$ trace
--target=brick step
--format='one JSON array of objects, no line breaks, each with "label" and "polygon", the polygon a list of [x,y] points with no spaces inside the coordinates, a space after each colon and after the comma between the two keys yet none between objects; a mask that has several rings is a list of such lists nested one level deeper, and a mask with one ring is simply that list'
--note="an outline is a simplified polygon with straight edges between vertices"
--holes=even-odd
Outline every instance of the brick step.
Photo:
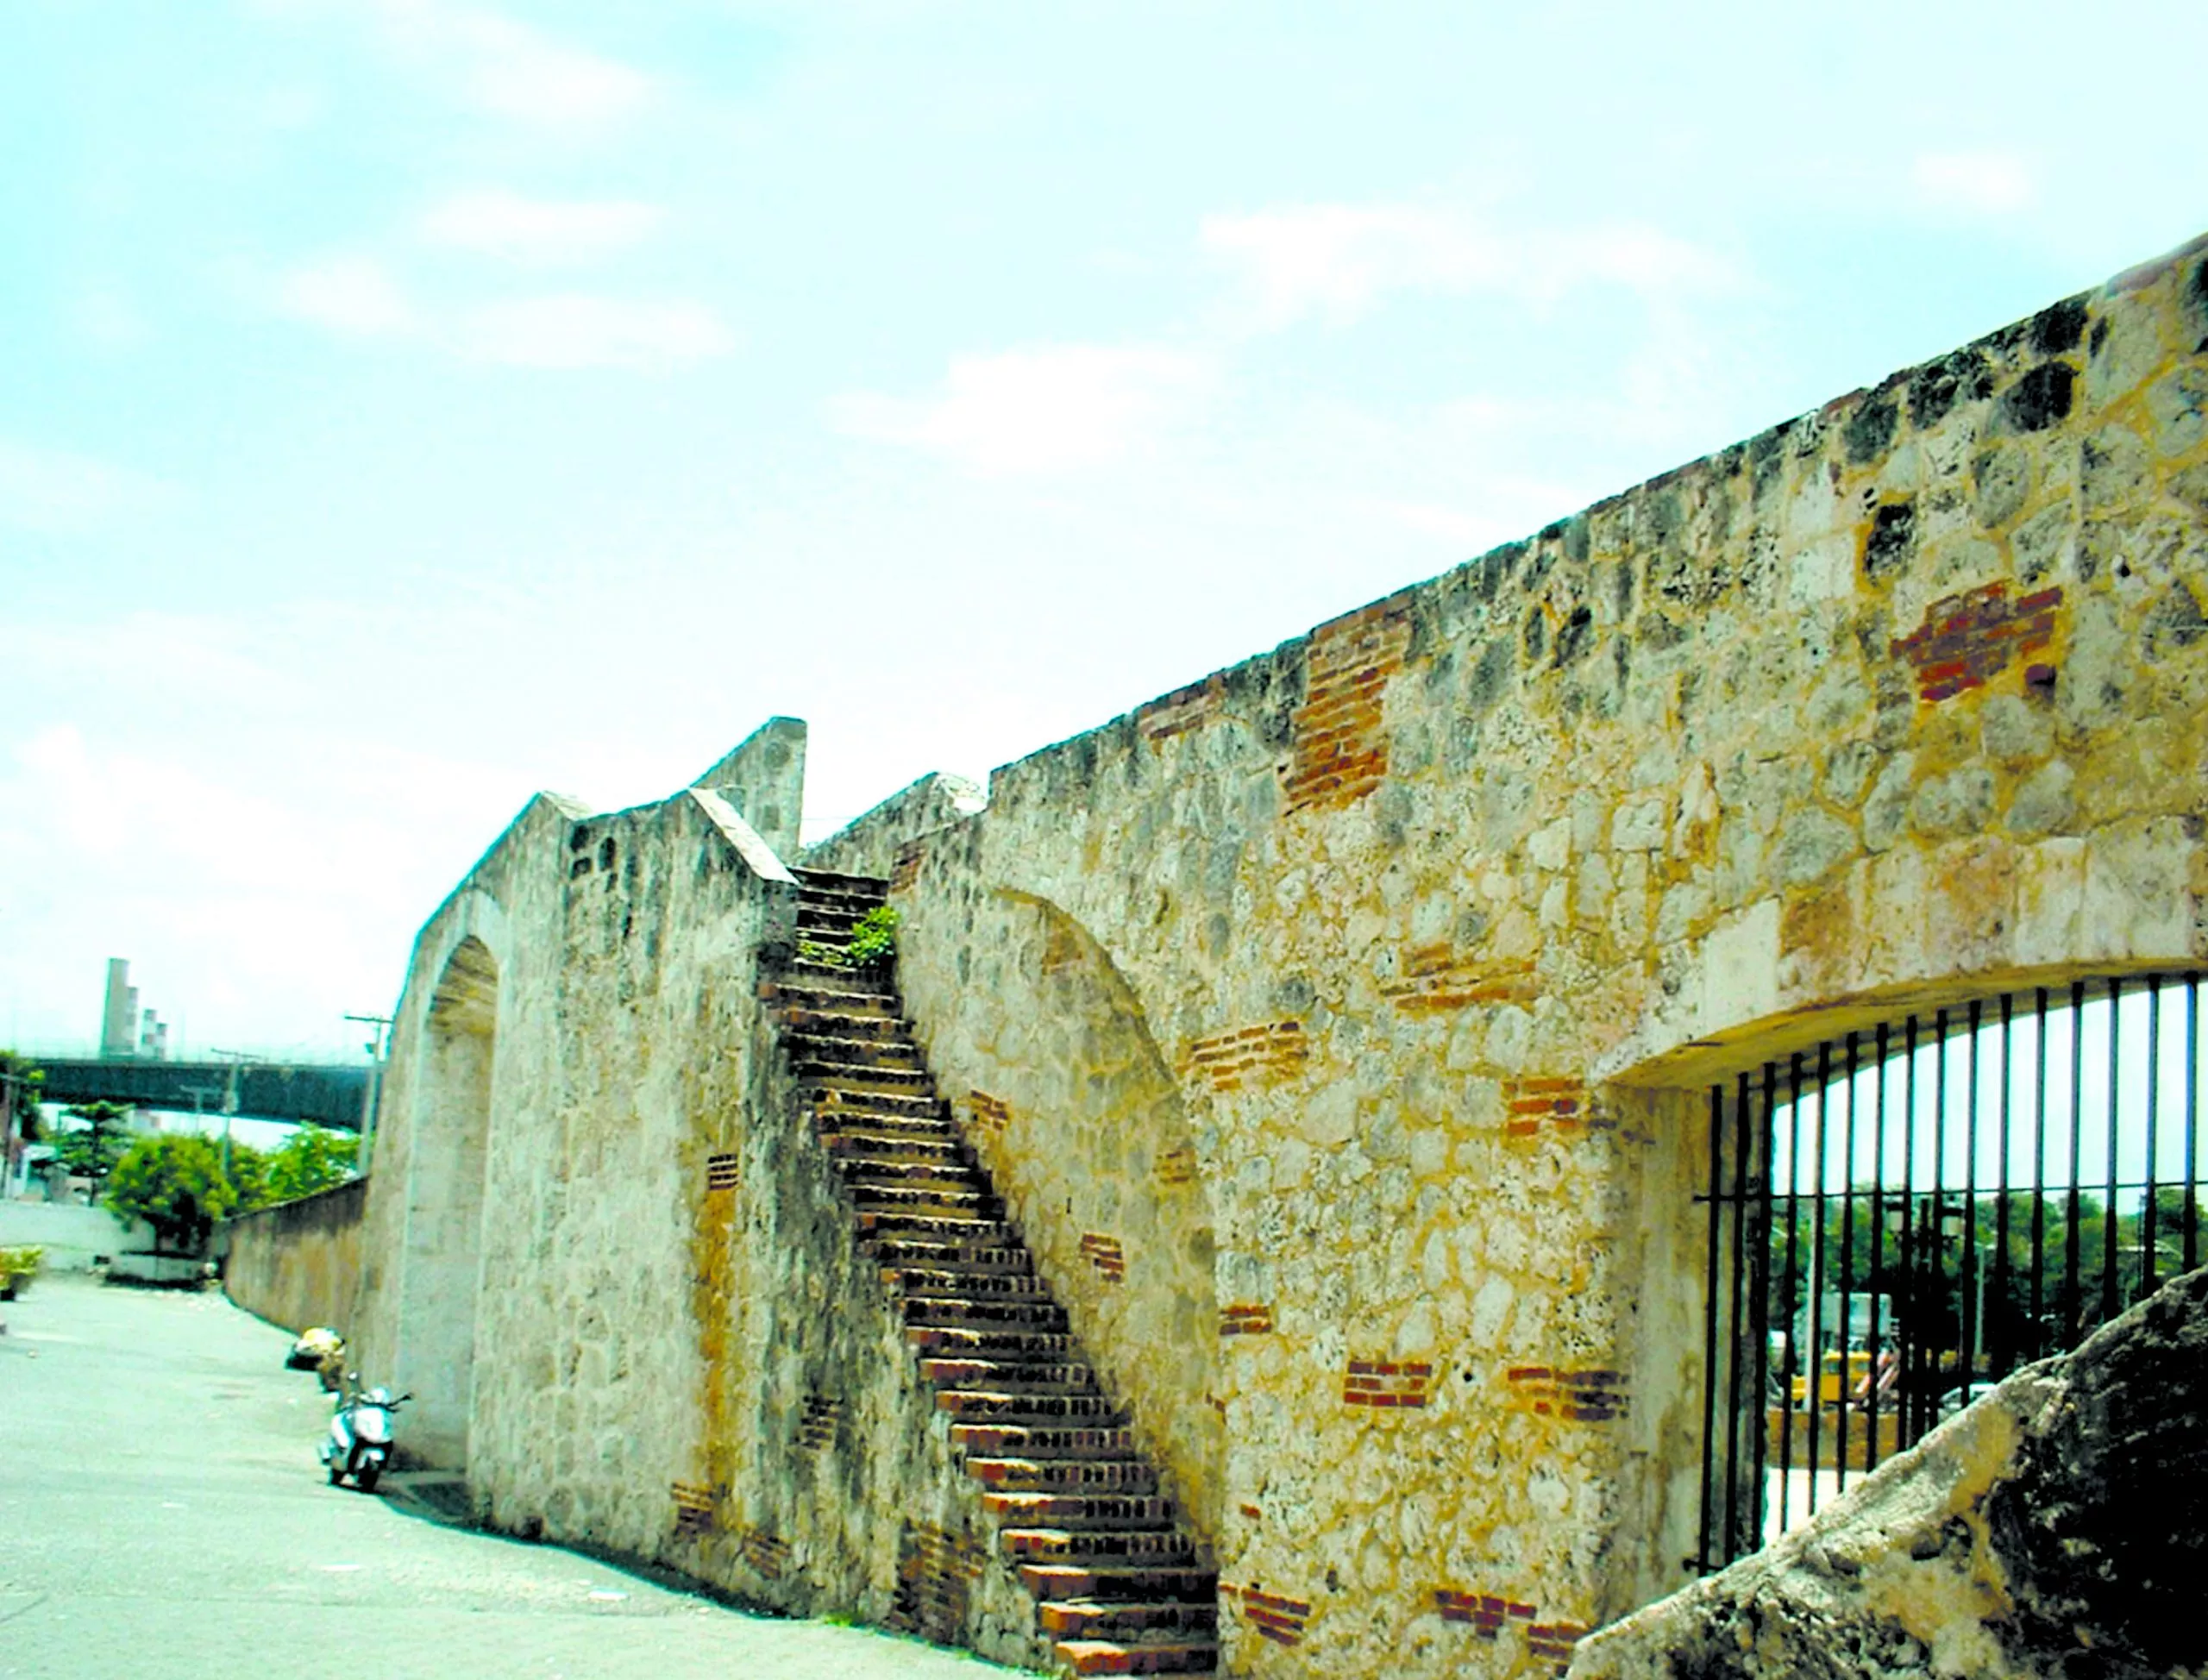
[{"label": "brick step", "polygon": [[1124,1427],[1076,1427],[978,1422],[953,1424],[950,1433],[954,1444],[969,1453],[988,1457],[1016,1456],[1028,1458],[1089,1462],[1131,1458],[1138,1452],[1131,1431]]},{"label": "brick step", "polygon": [[1099,1393],[1093,1369],[1086,1363],[1035,1362],[1026,1363],[927,1356],[921,1360],[922,1375],[931,1382],[947,1387],[994,1391]]},{"label": "brick step", "polygon": [[1000,1220],[970,1216],[942,1217],[916,1214],[907,1211],[861,1209],[855,1215],[862,1234],[882,1238],[916,1239],[1000,1247],[1015,1236],[1009,1227]]},{"label": "brick step", "polygon": [[1067,1330],[1064,1311],[1053,1301],[972,1300],[950,1297],[906,1297],[901,1302],[907,1324],[951,1326],[983,1324],[1058,1332]]},{"label": "brick step", "polygon": [[864,1069],[891,1069],[904,1071],[925,1072],[924,1060],[916,1044],[902,1037],[850,1037],[807,1031],[787,1031],[782,1036],[794,1060],[825,1066]]},{"label": "brick step", "polygon": [[1047,1601],[1093,1600],[1132,1602],[1172,1601],[1216,1607],[1218,1590],[1217,1573],[1209,1570],[1167,1566],[1035,1563],[1021,1564],[1018,1570],[1023,1582],[1038,1598]]},{"label": "brick step", "polygon": [[932,1078],[924,1069],[866,1067],[850,1063],[808,1060],[794,1061],[794,1070],[800,1084],[845,1095],[865,1094],[898,1095],[925,1100],[935,1100]]},{"label": "brick step", "polygon": [[794,956],[781,966],[775,978],[785,989],[816,989],[885,1002],[894,1008],[897,1001],[896,990],[885,972],[854,969],[842,963],[822,963]]},{"label": "brick step", "polygon": [[1002,1525],[1019,1527],[1051,1527],[1082,1532],[1170,1528],[1176,1520],[1172,1501],[1152,1496],[1007,1490],[984,1494],[983,1508]]},{"label": "brick step", "polygon": [[785,1035],[812,1039],[826,1038],[857,1042],[913,1044],[909,1024],[898,1016],[835,1007],[785,1005],[777,1012],[777,1026]]},{"label": "brick step", "polygon": [[1055,1304],[1044,1283],[1031,1276],[1006,1272],[934,1272],[906,1268],[882,1268],[881,1279],[905,1297],[913,1300],[1024,1300]]},{"label": "brick step", "polygon": [[801,900],[810,893],[828,893],[870,898],[875,902],[886,901],[889,885],[886,878],[855,874],[808,867],[797,867],[790,871],[800,885]]},{"label": "brick step", "polygon": [[925,1191],[961,1200],[993,1199],[987,1177],[960,1163],[930,1161],[910,1162],[879,1159],[837,1152],[837,1163],[845,1183],[856,1191]]},{"label": "brick step", "polygon": [[854,923],[878,906],[880,903],[850,894],[824,893],[800,895],[798,913],[798,925],[801,928],[811,923],[816,925],[839,923],[846,925]]},{"label": "brick step", "polygon": [[1148,1495],[1157,1491],[1157,1474],[1153,1467],[1140,1459],[1043,1459],[1019,1457],[969,1457],[964,1464],[968,1474],[988,1488],[1007,1491],[1050,1492],[1098,1492]]},{"label": "brick step", "polygon": [[906,1343],[917,1351],[951,1357],[1076,1357],[1082,1351],[1076,1338],[1069,1334],[992,1326],[906,1326]]},{"label": "brick step", "polygon": [[877,1164],[884,1168],[902,1169],[932,1165],[940,1170],[970,1173],[976,1171],[953,1136],[914,1131],[907,1132],[837,1125],[819,1128],[824,1144],[840,1162],[847,1165]]},{"label": "brick step", "polygon": [[1125,1602],[1097,1599],[1046,1601],[1038,1606],[1038,1623],[1043,1633],[1063,1639],[1095,1639],[1128,1641],[1161,1634],[1215,1635],[1217,1621],[1217,1604],[1170,1600]]},{"label": "brick step", "polygon": [[822,1132],[849,1131],[893,1132],[900,1137],[930,1137],[955,1144],[959,1134],[941,1097],[897,1097],[883,1091],[811,1091],[812,1128]]},{"label": "brick step", "polygon": [[1076,1677],[1170,1674],[1211,1674],[1216,1671],[1218,1654],[1215,1644],[1207,1641],[1154,1643],[1082,1639],[1057,1641],[1052,1653],[1066,1672]]},{"label": "brick step", "polygon": [[778,1023],[790,1013],[827,1015],[847,1019],[902,1021],[895,1008],[895,997],[872,991],[858,993],[839,986],[794,984],[784,978],[767,981],[761,988],[761,997],[775,1010]]},{"label": "brick step", "polygon": [[1014,1561],[1076,1564],[1124,1564],[1157,1567],[1189,1567],[1195,1557],[1192,1541],[1176,1529],[1091,1530],[1048,1526],[1023,1528],[1007,1527],[999,1530],[1000,1548],[1005,1557]]},{"label": "brick step", "polygon": [[1124,1426],[1126,1415],[1103,1395],[1091,1392],[1067,1392],[1039,1388],[1032,1390],[1003,1385],[987,1389],[939,1389],[935,1396],[938,1409],[962,1420],[1026,1424],[1084,1422],[1101,1428]]},{"label": "brick step", "polygon": [[978,1192],[966,1193],[946,1190],[898,1188],[862,1186],[852,1188],[852,1198],[859,1209],[872,1213],[900,1212],[931,1217],[952,1216],[991,1216],[1000,1211],[994,1204],[994,1200]]},{"label": "brick step", "polygon": [[1025,1271],[1032,1266],[1032,1258],[1024,1248],[1013,1245],[990,1247],[966,1244],[899,1239],[881,1241],[874,1244],[874,1258],[882,1266],[913,1266],[925,1269],[953,1269],[981,1273]]}]

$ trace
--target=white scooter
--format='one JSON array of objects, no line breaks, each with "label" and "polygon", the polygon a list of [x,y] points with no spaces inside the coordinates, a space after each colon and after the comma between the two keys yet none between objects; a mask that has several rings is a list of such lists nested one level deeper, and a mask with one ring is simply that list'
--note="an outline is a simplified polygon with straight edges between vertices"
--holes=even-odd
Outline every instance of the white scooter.
[{"label": "white scooter", "polygon": [[345,1476],[351,1475],[361,1493],[372,1493],[392,1451],[393,1415],[412,1395],[391,1396],[387,1389],[380,1387],[364,1391],[353,1390],[349,1398],[342,1400],[332,1419],[329,1431],[317,1448],[331,1486],[341,1485]]}]

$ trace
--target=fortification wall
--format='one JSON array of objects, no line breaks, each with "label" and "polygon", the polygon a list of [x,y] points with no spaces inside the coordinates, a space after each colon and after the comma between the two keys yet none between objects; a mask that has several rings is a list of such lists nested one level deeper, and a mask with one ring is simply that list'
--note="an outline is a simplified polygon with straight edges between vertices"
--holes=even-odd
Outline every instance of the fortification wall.
[{"label": "fortification wall", "polygon": [[335,1326],[342,1333],[354,1320],[360,1286],[361,1221],[367,1201],[367,1180],[356,1179],[311,1195],[246,1215],[225,1226],[224,1291],[232,1301],[268,1321],[296,1332],[315,1326]]},{"label": "fortification wall", "polygon": [[[1060,1299],[1222,1564],[1226,1666],[1240,1675],[1503,1673],[1563,1663],[1581,1633],[1679,1585],[1693,1542],[1703,1282],[1692,1197],[1706,1140],[1700,1082],[1904,1005],[2199,958],[2208,665],[2208,253],[2199,247],[1340,619],[998,773],[986,811],[953,783],[918,782],[810,857],[890,877],[905,918],[899,974],[932,1061]],[[1000,1563],[972,1552],[975,1526],[877,1280],[862,1263],[767,1036],[758,964],[793,938],[787,872],[731,799],[791,833],[802,732],[781,722],[665,805],[605,817],[536,800],[423,929],[400,1005],[363,1228],[362,1370],[417,1391],[410,1444],[466,1474],[499,1526],[652,1558],[784,1608],[887,1617],[909,1538],[962,1598],[955,1633],[996,1655],[1034,1654]]]},{"label": "fortification wall", "polygon": [[[1705,1137],[1697,1083],[1913,1002],[2199,959],[2208,619],[2208,257],[2199,245],[1357,612],[997,773],[988,810],[900,849],[906,994],[944,1088],[956,1093],[1060,1294],[1217,1533],[1231,1668],[1249,1674],[1507,1672],[1680,1583],[1693,1543],[1701,1291],[1690,1200]],[[1211,1345],[1185,1339],[1195,1313],[1216,1303]],[[1192,1275],[1212,1249],[1212,1303]]]}]

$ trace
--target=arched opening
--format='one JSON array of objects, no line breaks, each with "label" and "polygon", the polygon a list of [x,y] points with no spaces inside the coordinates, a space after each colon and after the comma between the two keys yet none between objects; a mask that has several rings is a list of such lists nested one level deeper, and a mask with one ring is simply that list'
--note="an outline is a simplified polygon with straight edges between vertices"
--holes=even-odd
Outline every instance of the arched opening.
[{"label": "arched opening", "polygon": [[405,1436],[409,1456],[430,1465],[464,1471],[467,1466],[477,1304],[480,1275],[484,1192],[499,1011],[499,968],[488,948],[472,936],[461,941],[448,960],[428,1009],[411,1119],[396,1383],[415,1394]]},{"label": "arched opening", "polygon": [[2208,1259],[2208,1144],[2201,1138],[2202,1002],[2198,973],[2063,982],[1915,1013],[1743,1069],[1709,1088],[1707,1150],[1697,1201],[1705,1226],[1700,1563],[1713,1569],[1776,1538],[2017,1367],[2071,1348],[2163,1282]]}]

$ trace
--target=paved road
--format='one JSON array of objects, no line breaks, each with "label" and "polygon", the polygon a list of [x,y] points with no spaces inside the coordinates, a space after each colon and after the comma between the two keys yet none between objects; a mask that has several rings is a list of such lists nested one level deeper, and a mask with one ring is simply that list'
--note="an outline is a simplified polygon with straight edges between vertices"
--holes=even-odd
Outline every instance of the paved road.
[{"label": "paved road", "polygon": [[153,1293],[43,1276],[23,1300],[0,1307],[9,1324],[0,1340],[0,1676],[30,1680],[661,1680],[725,1676],[753,1680],[989,1680],[1014,1672],[926,1646],[862,1630],[748,1616],[566,1551],[461,1531],[406,1513],[404,1501],[329,1489],[311,1454],[328,1414],[310,1377],[279,1369],[289,1338],[214,1295]]}]

